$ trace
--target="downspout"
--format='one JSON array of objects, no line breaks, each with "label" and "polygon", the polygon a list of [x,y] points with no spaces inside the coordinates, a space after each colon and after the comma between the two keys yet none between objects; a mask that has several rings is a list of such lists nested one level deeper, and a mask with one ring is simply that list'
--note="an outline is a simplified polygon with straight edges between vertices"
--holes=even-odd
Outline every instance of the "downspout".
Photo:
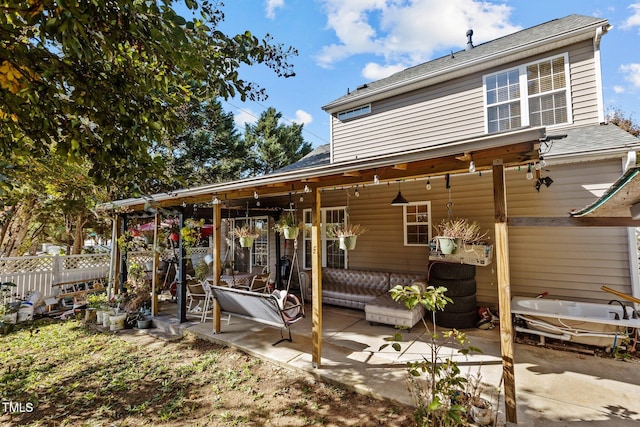
[{"label": "downspout", "polygon": [[[638,249],[638,240],[637,233],[640,229],[633,227],[627,227],[627,236],[629,260],[630,283],[632,295],[637,298],[640,298],[640,264],[639,259],[640,253]],[[636,165],[637,158],[635,150],[630,152],[628,152],[626,160],[623,160],[623,173],[627,171],[627,169]],[[638,309],[637,304],[635,309]]]},{"label": "downspout", "polygon": [[597,102],[598,120],[600,124],[605,122],[605,117],[603,95],[603,90],[601,66],[601,57],[600,44],[602,37],[612,26],[610,25],[606,27],[599,27],[596,29],[593,46],[594,48],[594,64]]}]

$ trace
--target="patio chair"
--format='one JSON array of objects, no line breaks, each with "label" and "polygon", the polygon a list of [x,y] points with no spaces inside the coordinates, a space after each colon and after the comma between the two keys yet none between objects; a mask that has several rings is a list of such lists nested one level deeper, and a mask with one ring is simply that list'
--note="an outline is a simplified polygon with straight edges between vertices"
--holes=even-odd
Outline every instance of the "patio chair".
[{"label": "patio chair", "polygon": [[203,323],[207,319],[206,314],[212,307],[212,294],[206,282],[197,282],[194,280],[188,280],[187,285],[187,300],[188,304],[187,309],[187,316],[192,315],[190,316],[198,315]]},{"label": "patio chair", "polygon": [[255,292],[261,292],[265,293],[269,291],[269,278],[270,276],[268,272],[265,274],[260,274],[253,277],[249,290]]}]

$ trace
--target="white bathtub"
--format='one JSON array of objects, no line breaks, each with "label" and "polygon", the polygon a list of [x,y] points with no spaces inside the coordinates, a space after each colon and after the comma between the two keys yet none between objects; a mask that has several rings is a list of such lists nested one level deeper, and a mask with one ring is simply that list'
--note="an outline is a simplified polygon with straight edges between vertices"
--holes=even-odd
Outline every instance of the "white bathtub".
[{"label": "white bathtub", "polygon": [[607,304],[601,304],[552,299],[519,297],[514,297],[511,302],[511,312],[515,317],[516,331],[540,335],[542,340],[547,337],[596,346],[607,347],[616,346],[623,339],[628,337],[632,329],[640,328],[640,319],[632,319],[633,309],[630,305],[626,308],[629,319],[623,319],[623,313],[621,305],[617,303]]}]

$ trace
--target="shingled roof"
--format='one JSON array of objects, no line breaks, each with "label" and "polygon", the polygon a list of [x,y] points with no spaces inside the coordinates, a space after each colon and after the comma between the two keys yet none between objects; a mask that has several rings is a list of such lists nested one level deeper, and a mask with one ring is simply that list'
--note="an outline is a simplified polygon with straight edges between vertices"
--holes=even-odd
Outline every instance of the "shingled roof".
[{"label": "shingled roof", "polygon": [[555,39],[569,36],[573,33],[584,31],[593,35],[592,30],[599,27],[607,27],[609,22],[605,19],[574,14],[547,22],[491,41],[480,44],[469,50],[461,50],[431,61],[403,70],[383,79],[364,84],[354,91],[324,106],[323,109],[327,110],[355,98],[359,98],[400,85],[429,77],[453,68],[483,61],[511,52],[515,49],[535,45]]},{"label": "shingled roof", "polygon": [[[640,151],[640,138],[634,136],[613,124],[597,124],[558,130],[547,131],[547,135],[558,136],[567,135],[560,139],[553,139],[541,147],[542,153],[546,159],[558,159],[585,156],[596,156],[602,158],[610,158],[619,157],[629,151]],[[316,167],[330,164],[330,145],[326,144],[318,147],[302,159],[279,170],[275,173]]]}]

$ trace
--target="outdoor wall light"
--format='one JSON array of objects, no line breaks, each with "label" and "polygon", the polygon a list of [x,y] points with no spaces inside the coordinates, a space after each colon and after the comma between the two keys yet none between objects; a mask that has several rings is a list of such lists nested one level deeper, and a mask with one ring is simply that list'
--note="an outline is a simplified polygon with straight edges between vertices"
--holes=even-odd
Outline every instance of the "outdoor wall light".
[{"label": "outdoor wall light", "polygon": [[409,203],[408,202],[402,195],[400,189],[400,182],[398,182],[399,190],[397,195],[395,198],[391,203],[392,206],[401,206],[406,205]]}]

